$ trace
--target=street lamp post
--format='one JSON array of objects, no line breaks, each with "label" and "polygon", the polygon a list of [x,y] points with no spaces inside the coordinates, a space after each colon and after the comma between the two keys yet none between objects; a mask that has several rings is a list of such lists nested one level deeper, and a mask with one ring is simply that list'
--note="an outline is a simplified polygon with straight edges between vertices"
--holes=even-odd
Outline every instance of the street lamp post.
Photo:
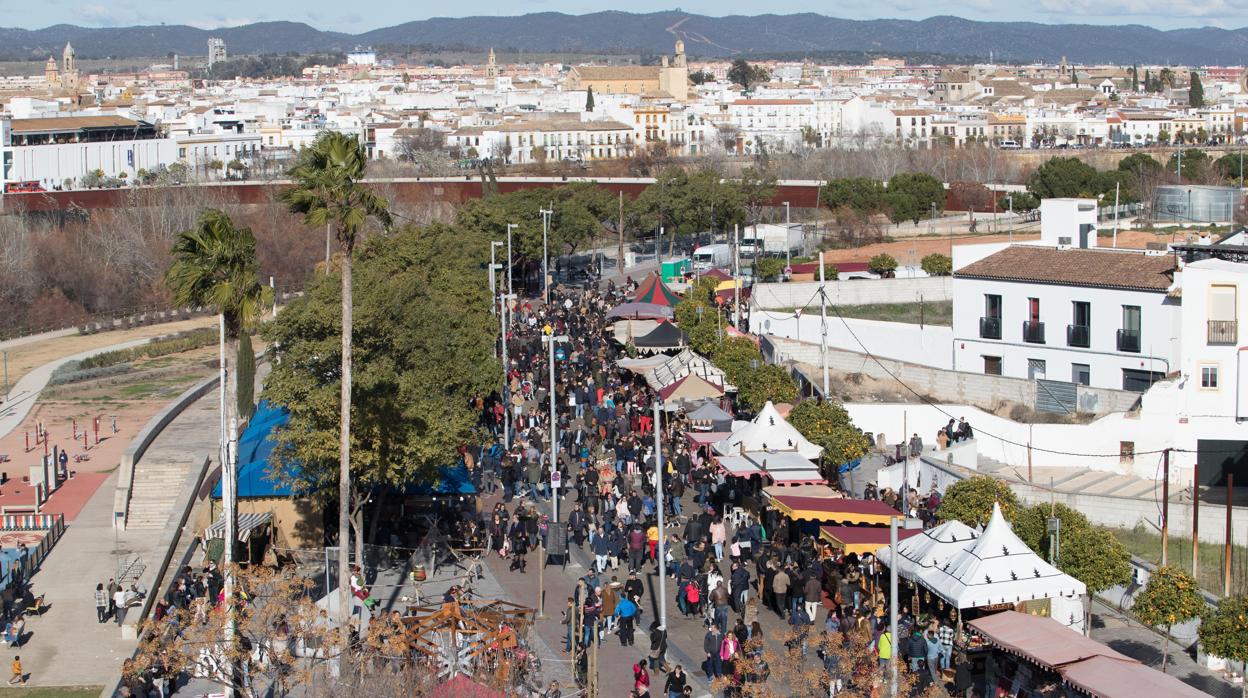
[{"label": "street lamp post", "polygon": [[[491,246],[490,250],[491,256],[489,271],[491,298],[497,297],[497,288],[496,271],[501,269],[501,265],[496,262],[496,248],[501,247],[504,243],[501,241],[491,241]],[[497,309],[492,300],[491,305],[491,313],[496,315]]]},{"label": "street lamp post", "polygon": [[510,450],[510,415],[511,407],[509,399],[508,361],[507,346],[507,305],[508,301],[515,298],[514,294],[500,294],[500,307],[499,311],[500,325],[503,387],[501,395],[504,409],[504,445],[506,450]]},{"label": "street lamp post", "polygon": [[889,563],[889,617],[891,642],[890,671],[890,697],[895,698],[899,695],[898,659],[898,641],[897,637],[898,627],[898,577],[897,573],[898,557],[898,526],[900,522],[902,528],[909,529],[922,528],[922,522],[918,519],[911,519],[900,516],[890,516],[889,526],[890,532],[889,544],[890,548]]},{"label": "street lamp post", "polygon": [[550,218],[553,214],[553,210],[549,209],[539,209],[539,213],[542,215],[543,223],[543,285],[544,303],[549,304],[549,277],[548,258],[548,233]]},{"label": "street lamp post", "polygon": [[514,293],[513,284],[513,274],[512,270],[514,265],[512,249],[512,229],[518,227],[519,224],[507,223],[507,277],[508,285],[507,290],[508,294]]},{"label": "street lamp post", "polygon": [[[552,472],[557,470],[558,441],[557,428],[555,386],[555,344],[569,342],[569,337],[565,335],[553,336],[553,327],[548,325],[541,341],[548,344],[549,378],[550,444],[550,460]],[[552,523],[558,523],[558,492],[552,492]]]},{"label": "street lamp post", "polygon": [[666,568],[665,562],[666,549],[664,490],[663,486],[664,470],[661,443],[661,407],[660,400],[656,394],[653,404],[656,476],[655,480],[657,520],[658,534],[656,568],[659,579],[659,596],[660,604],[659,619],[661,628],[666,630],[667,614]]}]

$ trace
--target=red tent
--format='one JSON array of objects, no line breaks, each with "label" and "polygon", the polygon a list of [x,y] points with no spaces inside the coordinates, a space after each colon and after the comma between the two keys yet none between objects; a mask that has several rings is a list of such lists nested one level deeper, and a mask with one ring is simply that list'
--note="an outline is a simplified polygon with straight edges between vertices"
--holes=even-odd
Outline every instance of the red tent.
[{"label": "red tent", "polygon": [[478,683],[463,674],[457,674],[446,682],[433,689],[428,695],[432,698],[505,698],[506,694]]},{"label": "red tent", "polygon": [[673,307],[683,299],[668,288],[657,274],[652,274],[640,287],[633,301],[640,303],[648,303]]}]

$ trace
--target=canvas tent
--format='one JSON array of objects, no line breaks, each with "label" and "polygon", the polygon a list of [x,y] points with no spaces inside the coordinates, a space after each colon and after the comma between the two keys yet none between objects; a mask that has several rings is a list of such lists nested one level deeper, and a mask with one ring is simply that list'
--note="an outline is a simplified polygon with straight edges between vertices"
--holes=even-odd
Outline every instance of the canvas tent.
[{"label": "canvas tent", "polygon": [[657,392],[664,402],[683,401],[694,401],[710,399],[717,399],[725,395],[722,387],[694,374],[690,374]]},{"label": "canvas tent", "polygon": [[[709,382],[720,386],[729,393],[736,390],[735,386],[729,385],[723,371],[711,363],[709,359],[695,353],[686,347],[663,362],[644,372],[647,383],[652,390],[659,391],[689,374],[697,375]],[[636,364],[627,364],[622,360],[617,363],[622,367],[633,370]]]},{"label": "canvas tent", "polygon": [[711,431],[730,432],[733,420],[730,415],[712,402],[705,402],[686,415],[694,429],[707,429]]},{"label": "canvas tent", "polygon": [[664,306],[673,307],[681,302],[681,297],[671,290],[660,278],[657,274],[651,274],[640,286],[634,298],[635,303],[654,304]]},{"label": "canvas tent", "polygon": [[671,306],[651,303],[634,302],[621,304],[607,312],[606,320],[621,319],[664,319],[671,320],[674,316],[674,312]]},{"label": "canvas tent", "polygon": [[657,327],[661,320],[643,319],[637,320],[625,319],[614,322],[612,326],[612,337],[619,345],[625,345],[631,340],[647,335]]},{"label": "canvas tent", "polygon": [[1025,545],[1014,533],[1003,516],[998,504],[994,504],[992,515],[982,534],[957,554],[938,567],[932,567],[919,574],[919,582],[937,596],[960,609],[965,609],[1046,599],[1052,602],[1051,616],[1071,627],[1082,627],[1083,612],[1074,612],[1074,604],[1082,605],[1081,598],[1087,594],[1084,583],[1058,570]]},{"label": "canvas tent", "polygon": [[688,335],[671,322],[662,321],[652,331],[642,336],[633,338],[634,346],[642,351],[651,352],[658,352],[681,348],[687,346],[689,341]]},{"label": "canvas tent", "polygon": [[[924,571],[944,566],[950,559],[964,551],[968,545],[980,536],[978,532],[958,520],[950,520],[931,529],[923,531],[921,535],[910,538],[898,544],[898,557],[897,572],[901,577],[912,580],[918,580]],[[880,550],[877,556],[884,564],[891,564],[891,549],[885,548]]]},{"label": "canvas tent", "polygon": [[[854,553],[861,555],[871,553],[889,545],[890,531],[888,527],[872,526],[821,526],[819,535],[821,539],[843,550],[845,554]],[[899,540],[912,540],[920,531],[912,529],[899,529],[898,534]]]},{"label": "canvas tent", "polygon": [[812,443],[803,436],[781,416],[774,405],[769,400],[750,423],[733,432],[731,436],[715,444],[714,449],[720,455],[738,454],[743,451],[795,451],[804,458],[811,461],[817,460],[823,452],[822,447]]}]

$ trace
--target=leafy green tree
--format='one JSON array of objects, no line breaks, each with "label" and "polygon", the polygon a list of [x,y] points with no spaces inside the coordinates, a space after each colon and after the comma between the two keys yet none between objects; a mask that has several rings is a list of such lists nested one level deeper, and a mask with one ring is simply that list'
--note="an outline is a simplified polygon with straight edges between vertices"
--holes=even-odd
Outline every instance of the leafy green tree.
[{"label": "leafy green tree", "polygon": [[778,279],[782,275],[785,265],[783,259],[774,257],[763,257],[758,259],[754,264],[754,275],[756,279],[766,281]]},{"label": "leafy green tree", "polygon": [[1117,169],[1122,171],[1129,172],[1138,176],[1149,175],[1155,175],[1163,169],[1161,163],[1147,153],[1134,153],[1119,161]]},{"label": "leafy green tree", "polygon": [[1070,197],[1096,197],[1100,192],[1100,183],[1096,169],[1074,157],[1066,158],[1054,157],[1039,167],[1028,182],[1028,190],[1039,199]]},{"label": "leafy green tree", "polygon": [[890,218],[895,224],[909,219],[916,224],[922,219],[944,208],[946,194],[942,182],[925,173],[902,173],[893,176],[889,181],[885,198]]},{"label": "leafy green tree", "polygon": [[250,334],[245,332],[240,335],[237,363],[238,384],[237,393],[237,408],[241,420],[249,420],[253,415],[255,406],[254,389],[256,365],[256,358]]},{"label": "leafy green tree", "polygon": [[1189,148],[1181,151],[1181,163],[1179,152],[1173,155],[1167,160],[1166,170],[1172,173],[1178,171],[1182,179],[1190,182],[1197,181],[1207,172],[1211,162],[1209,155],[1203,150],[1196,148]]},{"label": "leafy green tree", "polygon": [[1133,65],[1131,69],[1131,88],[1132,92],[1138,92],[1140,84],[1139,80],[1138,71],[1138,66]]},{"label": "leafy green tree", "polygon": [[714,229],[723,229],[744,221],[745,213],[740,188],[731,183],[724,182],[719,173],[711,169],[703,169],[690,173],[679,167],[670,167],[660,172],[654,184],[648,187],[628,206],[627,227],[634,230],[656,230],[663,225],[670,245],[674,245],[675,239]]},{"label": "leafy green tree", "polygon": [[737,385],[738,389],[737,402],[752,412],[756,412],[769,401],[777,404],[794,402],[798,394],[797,384],[787,370],[780,366],[772,364],[765,364],[756,369],[748,371]]},{"label": "leafy green tree", "polygon": [[732,63],[727,74],[728,79],[733,83],[741,86],[744,92],[749,92],[751,87],[757,84],[767,82],[770,78],[770,72],[764,67],[752,64],[743,59],[736,59]]},{"label": "leafy green tree", "polygon": [[1040,203],[1036,196],[1028,192],[1023,191],[1021,192],[1011,192],[1002,197],[1001,203],[1001,207],[1008,210],[1012,209],[1015,212],[1022,212],[1031,211],[1039,208]]},{"label": "leafy green tree", "polygon": [[[350,575],[348,549],[350,536],[349,509],[351,498],[352,330],[353,326],[352,263],[358,237],[371,218],[388,228],[392,222],[387,201],[362,184],[367,164],[367,153],[357,138],[340,132],[328,131],[319,136],[311,146],[300,151],[295,163],[288,173],[294,185],[280,194],[292,213],[301,214],[306,225],[317,231],[324,227],[332,229],[338,242],[341,322],[340,326],[341,342],[339,383],[340,387],[339,418],[338,540],[344,551],[338,562],[340,627],[347,627],[350,619]],[[357,546],[357,556],[363,549]]]},{"label": "leafy green tree", "polygon": [[745,210],[745,223],[756,226],[762,215],[762,209],[775,198],[777,190],[777,178],[766,171],[753,167],[746,167],[736,184],[738,192],[737,198]]},{"label": "leafy green tree", "polygon": [[[1200,644],[1208,654],[1230,660],[1240,662],[1248,661],[1248,598],[1237,596],[1222,599],[1215,610],[1207,610],[1203,613],[1198,632]],[[1242,687],[1242,695],[1248,696],[1248,681]]]},{"label": "leafy green tree", "polygon": [[821,194],[821,202],[833,211],[845,207],[860,213],[875,213],[883,208],[885,192],[883,184],[875,179],[859,177],[828,180]]},{"label": "leafy green tree", "polygon": [[949,256],[938,253],[932,253],[924,257],[921,261],[921,267],[923,271],[931,276],[949,276],[952,272],[952,261]]},{"label": "leafy green tree", "polygon": [[1051,559],[1051,542],[1046,526],[1050,513],[1061,521],[1058,568],[1085,583],[1091,595],[1116,585],[1128,583],[1131,577],[1130,554],[1122,544],[1109,532],[1093,525],[1084,514],[1063,504],[1040,504],[1019,510],[1013,522],[1013,530],[1027,546],[1047,559]]},{"label": "leafy green tree", "polygon": [[1168,656],[1170,631],[1174,625],[1194,619],[1206,612],[1207,605],[1194,578],[1184,570],[1170,565],[1154,569],[1144,589],[1136,595],[1132,609],[1133,614],[1144,624],[1154,627],[1164,627],[1161,646],[1162,658],[1161,671],[1165,673]]},{"label": "leafy green tree", "polygon": [[1244,163],[1243,151],[1235,153],[1229,153],[1222,156],[1214,161],[1214,166],[1222,176],[1233,180],[1240,180],[1243,172],[1242,167]]},{"label": "leafy green tree", "polygon": [[703,70],[699,70],[689,74],[689,81],[696,85],[701,85],[709,82],[713,82],[715,79],[714,75],[707,71]]},{"label": "leafy green tree", "polygon": [[595,103],[593,91],[592,86],[587,87],[587,93],[585,109],[586,112],[594,112]]},{"label": "leafy green tree", "polygon": [[799,403],[790,413],[787,421],[811,442],[824,448],[823,456],[830,463],[839,465],[866,455],[872,444],[871,438],[855,426],[845,408],[838,401],[828,400],[819,401],[808,399]]},{"label": "leafy green tree", "polygon": [[993,504],[998,503],[1006,520],[1010,521],[1014,519],[1019,506],[1017,497],[1009,485],[1002,481],[987,475],[976,475],[955,483],[946,490],[937,514],[940,521],[958,520],[972,527],[986,525],[991,515]]},{"label": "leafy green tree", "polygon": [[729,337],[719,343],[711,357],[713,364],[724,371],[728,380],[735,385],[739,385],[750,371],[755,370],[753,364],[762,365],[764,360],[758,347],[752,340],[742,337]]},{"label": "leafy green tree", "polygon": [[893,257],[885,253],[881,253],[874,256],[868,260],[868,267],[871,272],[885,278],[890,277],[894,274],[897,267],[897,262]]},{"label": "leafy green tree", "polygon": [[228,456],[222,465],[223,501],[226,524],[224,553],[225,597],[231,601],[227,613],[227,635],[229,643],[234,641],[233,594],[237,529],[237,436],[240,369],[229,360],[239,356],[240,335],[260,320],[264,307],[272,301],[270,290],[260,283],[256,258],[256,241],[251,229],[236,227],[226,213],[210,208],[201,213],[194,228],[179,233],[170,252],[172,261],[163,278],[175,304],[182,307],[205,306],[214,309],[220,317],[223,351],[219,359],[225,374],[225,414],[221,415],[223,429],[228,435]]},{"label": "leafy green tree", "polygon": [[839,268],[834,264],[829,262],[823,265],[824,277],[826,281],[835,281],[839,279]]}]

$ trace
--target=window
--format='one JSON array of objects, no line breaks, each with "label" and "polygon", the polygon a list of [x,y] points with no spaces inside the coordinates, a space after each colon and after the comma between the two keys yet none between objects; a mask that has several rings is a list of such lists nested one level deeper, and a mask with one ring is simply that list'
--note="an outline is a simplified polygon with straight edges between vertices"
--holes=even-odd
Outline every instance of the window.
[{"label": "window", "polygon": [[1129,465],[1134,463],[1134,441],[1120,441],[1120,464],[1124,464]]},{"label": "window", "polygon": [[1141,349],[1141,310],[1139,306],[1122,306],[1122,328],[1118,332],[1118,338],[1117,347],[1119,351],[1139,353]]},{"label": "window", "polygon": [[1237,288],[1233,285],[1212,285],[1210,289],[1208,326],[1207,331],[1207,344],[1237,344]]},{"label": "window", "polygon": [[1072,306],[1072,322],[1068,329],[1068,345],[1074,347],[1090,347],[1090,303],[1083,301],[1073,301]]},{"label": "window", "polygon": [[1002,358],[999,356],[983,356],[984,364],[984,374],[989,375],[1002,375]]},{"label": "window", "polygon": [[1071,375],[1072,382],[1082,385],[1090,385],[1090,365],[1084,364],[1072,364]]},{"label": "window", "polygon": [[1028,359],[1028,378],[1032,380],[1042,380],[1046,378],[1047,372],[1047,365],[1045,360],[1039,359]]},{"label": "window", "polygon": [[1201,373],[1201,388],[1215,390],[1218,388],[1218,366],[1214,365],[1203,365],[1200,367]]}]

